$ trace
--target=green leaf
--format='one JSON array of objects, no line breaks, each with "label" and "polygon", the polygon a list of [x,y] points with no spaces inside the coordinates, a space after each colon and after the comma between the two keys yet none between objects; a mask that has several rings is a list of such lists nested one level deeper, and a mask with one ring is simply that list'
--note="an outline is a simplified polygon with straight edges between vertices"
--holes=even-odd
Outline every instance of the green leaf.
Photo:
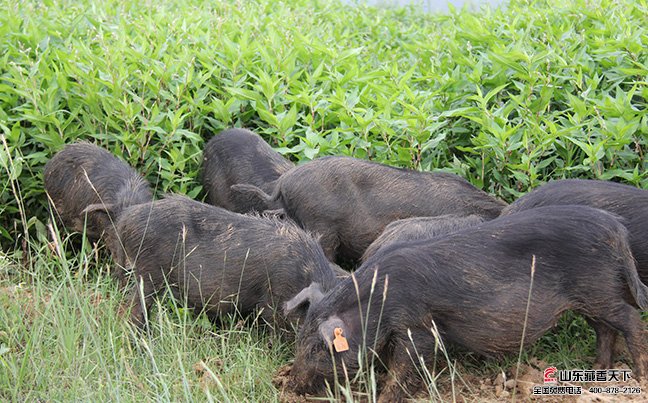
[{"label": "green leaf", "polygon": [[279,127],[280,133],[288,133],[290,129],[294,126],[297,120],[297,108],[293,105],[288,112],[284,116],[280,118]]}]

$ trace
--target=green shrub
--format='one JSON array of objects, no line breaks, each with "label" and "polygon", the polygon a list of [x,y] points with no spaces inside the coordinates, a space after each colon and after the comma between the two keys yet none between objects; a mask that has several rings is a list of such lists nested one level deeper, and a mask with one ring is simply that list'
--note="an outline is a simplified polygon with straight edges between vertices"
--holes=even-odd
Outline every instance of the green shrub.
[{"label": "green shrub", "polygon": [[174,191],[200,198],[199,172],[203,142],[224,127],[243,126],[257,131],[281,152],[298,162],[324,155],[350,155],[415,169],[444,169],[461,174],[478,186],[508,200],[551,178],[575,177],[612,179],[648,188],[646,153],[648,145],[648,50],[647,1],[513,1],[506,10],[474,12],[455,10],[448,15],[425,15],[414,9],[355,8],[332,1],[188,1],[138,2],[77,0],[2,2],[0,8],[0,161],[4,180],[0,202],[2,244],[18,246],[27,232],[42,233],[47,214],[41,171],[46,161],[67,142],[90,138],[143,171],[161,192]]}]

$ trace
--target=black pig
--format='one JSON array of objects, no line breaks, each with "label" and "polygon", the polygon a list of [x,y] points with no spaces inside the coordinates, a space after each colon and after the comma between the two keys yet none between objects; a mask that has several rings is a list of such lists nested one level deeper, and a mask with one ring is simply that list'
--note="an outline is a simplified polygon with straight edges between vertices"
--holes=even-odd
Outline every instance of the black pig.
[{"label": "black pig", "polygon": [[448,214],[434,217],[414,217],[395,221],[387,225],[381,234],[365,251],[362,258],[362,263],[367,260],[381,249],[391,244],[432,238],[445,235],[484,222],[484,218],[476,215],[460,216]]},{"label": "black pig", "polygon": [[[67,145],[47,162],[44,169],[44,179],[45,189],[53,205],[54,215],[63,226],[81,233],[86,228],[86,235],[92,240],[98,240],[103,233],[113,231],[113,225],[121,211],[128,206],[149,202],[153,199],[150,185],[133,168],[104,149],[88,142],[80,142]],[[99,214],[91,215],[84,227],[86,209],[110,210],[111,215]]]},{"label": "black pig", "polygon": [[205,146],[202,176],[203,185],[207,195],[207,202],[238,213],[257,212],[277,208],[275,203],[267,203],[252,195],[235,192],[230,189],[231,185],[242,183],[251,184],[267,191],[274,189],[274,183],[279,176],[295,166],[272,149],[260,136],[246,129],[228,129],[213,137]]},{"label": "black pig", "polygon": [[[267,322],[285,329],[299,318],[299,312],[286,319],[282,311],[274,312],[308,285],[312,289],[326,291],[338,282],[339,269],[330,266],[317,240],[292,223],[257,216],[240,214],[179,196],[169,196],[164,199],[132,207],[123,212],[116,225],[119,243],[111,245],[114,261],[132,271],[142,289],[140,294],[135,287],[130,304],[132,322],[140,326],[146,323],[146,313],[155,295],[169,286],[175,298],[198,310],[204,310],[210,318],[216,319],[224,314],[237,312],[246,315],[257,309],[263,309],[261,317]],[[140,302],[139,295],[145,296]]]},{"label": "black pig", "polygon": [[[429,365],[434,361],[435,339],[431,330],[435,325],[442,340],[488,356],[497,356],[519,350],[525,322],[524,346],[531,344],[552,327],[566,309],[582,313],[594,327],[597,337],[597,366],[610,369],[613,363],[612,350],[617,332],[623,333],[632,356],[635,376],[644,375],[648,365],[644,325],[634,304],[644,309],[648,307],[648,288],[639,281],[629,245],[627,229],[611,213],[582,206],[552,206],[539,208],[500,218],[445,236],[409,244],[395,244],[380,251],[361,266],[354,275],[359,289],[358,294],[353,279],[346,279],[324,296],[317,291],[300,293],[297,297],[310,301],[310,307],[297,340],[296,355],[289,384],[299,393],[322,393],[325,380],[333,382],[333,358],[341,378],[343,363],[351,379],[358,370],[358,351],[373,350],[392,375],[380,394],[380,401],[399,401],[421,388],[421,379],[409,353],[416,351]],[[349,351],[333,352],[329,344],[336,328],[341,329],[349,344]],[[530,287],[532,291],[527,315],[527,303]],[[530,270],[535,256],[533,280]],[[375,290],[370,295],[375,275]],[[299,301],[291,301],[290,306],[297,306]]]},{"label": "black pig", "polygon": [[304,228],[321,235],[321,243],[329,260],[341,262],[357,260],[390,222],[408,217],[435,216],[446,214],[466,215],[475,214],[491,220],[499,215],[505,203],[476,188],[459,176],[448,173],[430,173],[396,168],[372,162],[346,157],[324,157],[296,167],[287,172],[278,179],[273,193],[269,195],[254,186],[246,185],[234,185],[233,190],[255,194],[267,202],[279,202],[288,216]]},{"label": "black pig", "polygon": [[630,243],[632,251],[637,263],[637,269],[640,277],[644,283],[648,285],[648,190],[644,190],[631,186],[613,182],[594,180],[567,179],[550,182],[534,190],[523,196],[502,211],[502,215],[507,215],[537,207],[552,205],[584,205],[605,210],[623,217],[630,234]]}]

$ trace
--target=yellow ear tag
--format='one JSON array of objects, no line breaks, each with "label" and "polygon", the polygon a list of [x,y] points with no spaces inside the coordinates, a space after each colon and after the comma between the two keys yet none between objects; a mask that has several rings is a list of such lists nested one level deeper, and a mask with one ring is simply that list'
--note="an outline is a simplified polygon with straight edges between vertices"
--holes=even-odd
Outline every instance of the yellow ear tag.
[{"label": "yellow ear tag", "polygon": [[349,346],[347,340],[343,335],[342,337],[343,329],[338,327],[339,328],[335,328],[334,333],[335,338],[333,342],[334,346],[336,352],[343,352],[349,350]]}]

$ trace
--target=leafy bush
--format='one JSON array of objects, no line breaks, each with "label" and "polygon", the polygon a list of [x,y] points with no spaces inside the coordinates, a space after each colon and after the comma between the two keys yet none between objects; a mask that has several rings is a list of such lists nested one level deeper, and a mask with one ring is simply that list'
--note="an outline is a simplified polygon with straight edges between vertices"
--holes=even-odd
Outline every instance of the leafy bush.
[{"label": "leafy bush", "polygon": [[203,142],[224,127],[243,126],[257,131],[281,152],[298,162],[324,155],[349,155],[416,169],[444,169],[463,175],[476,185],[509,201],[549,178],[575,177],[613,179],[647,188],[648,100],[647,1],[571,0],[560,2],[513,0],[506,10],[474,12],[454,10],[448,15],[427,15],[412,9],[353,8],[335,1],[240,1],[167,0],[163,2],[83,1],[9,1],[0,4],[0,160],[4,177],[0,204],[2,244],[17,246],[28,230],[42,235],[47,214],[41,169],[47,160],[67,142],[91,138],[145,173],[161,192],[174,191],[200,198],[198,176]]}]

